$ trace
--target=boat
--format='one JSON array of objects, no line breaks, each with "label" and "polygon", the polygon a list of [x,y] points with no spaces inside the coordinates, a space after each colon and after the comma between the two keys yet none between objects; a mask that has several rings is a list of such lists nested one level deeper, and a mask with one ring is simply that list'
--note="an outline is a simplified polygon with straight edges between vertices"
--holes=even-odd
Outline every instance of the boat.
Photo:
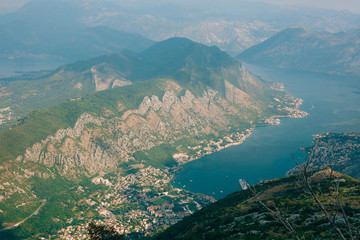
[{"label": "boat", "polygon": [[239,179],[239,183],[242,189],[243,190],[249,189],[248,188],[248,183],[243,179]]}]

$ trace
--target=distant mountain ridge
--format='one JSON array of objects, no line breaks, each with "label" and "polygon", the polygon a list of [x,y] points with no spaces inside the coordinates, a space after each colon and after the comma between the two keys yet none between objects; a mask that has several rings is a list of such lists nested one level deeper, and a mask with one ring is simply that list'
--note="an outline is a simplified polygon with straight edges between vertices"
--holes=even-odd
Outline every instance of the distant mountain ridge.
[{"label": "distant mountain ridge", "polygon": [[346,32],[342,32],[334,34],[325,32],[314,32],[301,27],[292,27],[282,31],[265,41],[242,52],[237,58],[250,63],[254,63],[277,67],[310,71],[319,72],[323,72],[339,74],[360,74],[360,29]]},{"label": "distant mountain ridge", "polygon": [[[357,27],[360,17],[359,15],[346,11],[342,11],[272,5],[260,2],[227,0],[222,2],[190,1],[173,2],[163,1],[150,2],[142,0],[130,1],[104,1],[80,0],[31,0],[27,4],[17,11],[0,17],[0,22],[5,29],[15,33],[12,38],[16,48],[21,50],[23,46],[30,42],[43,39],[49,39],[55,42],[62,40],[62,44],[68,44],[74,51],[72,58],[77,53],[71,42],[66,42],[63,38],[76,38],[83,41],[84,45],[89,45],[95,40],[85,38],[90,36],[101,39],[101,35],[88,35],[89,30],[78,30],[76,29],[98,26],[105,26],[125,32],[137,33],[156,41],[161,41],[173,37],[186,37],[210,46],[215,45],[231,54],[235,55],[248,48],[265,40],[280,30],[291,25],[301,25],[317,31],[328,31],[332,32],[345,31]],[[77,59],[85,59],[110,52],[97,52],[97,55],[87,55]],[[33,51],[40,50],[45,54],[44,50],[37,46],[33,46]],[[45,29],[52,34],[46,37]],[[70,29],[83,33],[82,34],[71,32]],[[95,41],[96,47],[104,47],[98,44],[99,42]],[[45,46],[49,47],[46,41],[41,41]],[[69,56],[72,51],[63,51]],[[34,32],[34,36],[29,34],[29,30]],[[11,29],[6,27],[12,25]],[[76,46],[82,48],[81,44]],[[16,56],[21,56],[19,52]]]},{"label": "distant mountain ridge", "polygon": [[3,37],[0,40],[0,56],[14,58],[58,58],[66,60],[79,60],[97,56],[121,51],[127,49],[140,52],[153,44],[154,42],[138,34],[129,33],[105,27],[84,27],[70,28],[61,26],[51,27],[47,26],[46,30],[41,28],[23,23],[16,22],[10,25],[0,25],[0,32]]},{"label": "distant mountain ridge", "polygon": [[155,42],[144,37],[139,34],[118,30],[104,26],[87,26],[80,22],[83,15],[83,10],[77,1],[52,1],[32,0],[27,3],[21,8],[14,12],[0,16],[0,57],[19,58],[59,58],[67,61],[82,60],[101,55],[119,52],[125,49],[138,52],[142,51],[150,46]]}]

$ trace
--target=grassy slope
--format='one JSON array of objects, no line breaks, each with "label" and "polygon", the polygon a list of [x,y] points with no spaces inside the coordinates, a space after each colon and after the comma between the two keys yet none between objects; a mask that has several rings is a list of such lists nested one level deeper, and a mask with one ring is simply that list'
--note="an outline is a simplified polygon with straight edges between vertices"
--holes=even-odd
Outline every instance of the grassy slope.
[{"label": "grassy slope", "polygon": [[[172,226],[164,232],[154,238],[158,240],[167,239],[271,239],[292,239],[293,237],[283,226],[274,221],[273,217],[267,213],[263,214],[265,210],[258,202],[254,201],[250,192],[247,190],[233,193],[222,199],[206,207]],[[307,224],[305,223],[316,213],[322,213],[312,199],[296,186],[296,176],[291,176],[286,178],[278,179],[267,182],[263,184],[258,184],[256,188],[263,202],[269,203],[273,200],[281,210],[290,214],[290,221],[301,236],[311,239],[315,236],[321,239],[338,239],[337,234],[326,223],[328,222],[322,216]],[[341,184],[340,189],[343,201],[346,205],[345,209],[349,216],[360,213],[360,207],[359,203],[360,183],[356,180],[345,175],[341,175],[347,181]],[[334,210],[334,206],[330,203],[334,198],[329,198],[328,194],[332,192],[331,178],[326,178],[325,180],[319,181],[322,191],[320,198],[325,204],[328,209]],[[359,227],[359,221],[356,226]]]}]

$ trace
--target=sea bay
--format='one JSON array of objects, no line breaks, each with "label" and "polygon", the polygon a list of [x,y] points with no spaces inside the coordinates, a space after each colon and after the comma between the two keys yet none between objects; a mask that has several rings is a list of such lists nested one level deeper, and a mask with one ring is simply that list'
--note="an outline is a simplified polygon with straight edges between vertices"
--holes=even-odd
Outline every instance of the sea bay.
[{"label": "sea bay", "polygon": [[22,74],[30,72],[44,71],[53,70],[65,63],[65,61],[60,59],[54,58],[16,58],[12,59],[0,57],[0,78],[4,78],[22,75]]},{"label": "sea bay", "polygon": [[287,171],[296,165],[291,155],[295,154],[296,161],[301,161],[302,155],[298,148],[311,146],[312,140],[316,134],[328,132],[351,132],[360,130],[360,78],[289,70],[271,68],[246,64],[250,71],[267,81],[284,83],[286,90],[294,96],[304,100],[303,105],[299,108],[308,112],[309,116],[300,119],[288,118],[281,118],[281,125],[256,128],[248,139],[241,145],[233,146],[186,164],[177,175],[173,184],[177,187],[182,187],[190,191],[204,193],[219,199],[234,191],[240,190],[239,178],[243,178],[251,184],[261,181],[285,176]]},{"label": "sea bay", "polygon": [[[280,82],[285,85],[285,89],[293,95],[304,100],[301,109],[308,112],[309,116],[300,119],[290,118],[282,118],[280,125],[256,128],[248,139],[241,145],[233,146],[186,164],[177,175],[173,185],[177,187],[182,187],[190,191],[208,194],[218,199],[223,197],[232,192],[240,190],[239,177],[253,184],[263,180],[283,177],[295,164],[290,154],[300,155],[298,148],[310,146],[314,135],[327,132],[343,132],[360,131],[360,77],[350,77],[272,68],[248,64],[244,64],[250,71],[267,81],[274,82]],[[40,59],[33,60],[29,59],[0,59],[0,76],[7,77],[30,71],[51,70],[61,65],[61,61],[54,59],[50,60]]]}]

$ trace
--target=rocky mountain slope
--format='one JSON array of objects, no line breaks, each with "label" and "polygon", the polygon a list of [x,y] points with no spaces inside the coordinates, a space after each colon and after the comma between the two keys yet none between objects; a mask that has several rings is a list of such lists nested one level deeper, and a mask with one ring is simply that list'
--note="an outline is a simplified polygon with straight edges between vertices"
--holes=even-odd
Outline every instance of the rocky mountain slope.
[{"label": "rocky mountain slope", "polygon": [[360,29],[333,34],[326,32],[314,32],[301,27],[292,27],[282,31],[260,44],[247,49],[237,56],[237,58],[246,61],[250,63],[254,63],[277,67],[319,72],[323,72],[339,74],[360,74],[360,41]]},{"label": "rocky mountain slope", "polygon": [[[341,239],[327,219],[325,214],[310,195],[299,188],[297,175],[293,175],[286,178],[272,180],[255,185],[256,198],[250,190],[238,191],[206,207],[167,229],[166,231],[158,235],[155,239],[278,239],[296,239],[294,235],[281,224],[274,219],[275,213],[287,221],[297,234],[300,239]],[[350,239],[346,232],[347,228],[344,224],[345,218],[336,208],[336,193],[333,185],[338,182],[341,190],[338,196],[345,209],[346,216],[351,225],[358,231],[360,226],[359,217],[360,213],[359,196],[360,185],[358,180],[327,169],[310,173],[311,185],[316,189],[316,195],[330,215],[336,219],[336,225],[344,234],[346,239]],[[273,210],[272,214],[269,209]]]},{"label": "rocky mountain slope", "polygon": [[[111,88],[128,85],[134,82],[155,78],[172,78],[179,81],[183,84],[191,84],[195,81],[199,81],[224,94],[232,95],[231,85],[237,86],[251,96],[251,99],[244,95],[244,104],[253,104],[252,98],[260,99],[264,96],[263,84],[259,82],[241,65],[237,61],[215,47],[207,47],[184,38],[174,38],[158,43],[139,54],[127,51],[117,54],[107,55],[62,66],[47,76],[37,79],[9,81],[0,89],[0,110],[3,110],[3,117],[1,117],[2,129],[6,129],[23,116],[31,111],[49,106],[70,98],[77,98],[83,95]],[[239,82],[238,77],[247,80]],[[239,102],[240,98],[233,100]],[[227,79],[225,84],[222,79]]]},{"label": "rocky mountain slope", "polygon": [[70,98],[77,98],[81,96],[117,86],[122,86],[131,84],[130,80],[124,78],[124,74],[130,70],[131,62],[131,54],[130,61],[126,55],[120,53],[103,56],[62,66],[45,76],[33,79],[14,79],[3,80],[3,85],[0,89],[0,109],[4,110],[0,128],[5,129],[15,123],[19,118],[32,111],[59,103]]},{"label": "rocky mountain slope", "polygon": [[[186,39],[175,38],[157,44],[139,55],[113,55],[63,67],[61,71],[67,68],[81,72],[94,70],[94,62],[99,64],[95,68],[113,80],[95,82],[92,86],[95,92],[97,86],[111,87],[116,79],[133,82],[129,85],[110,89],[68,100],[60,104],[32,112],[19,120],[15,126],[0,133],[0,210],[0,217],[3,227],[19,238],[66,234],[77,226],[91,220],[110,221],[128,233],[146,231],[147,221],[160,223],[152,228],[156,229],[169,222],[162,219],[160,213],[150,218],[146,209],[163,197],[171,204],[171,199],[178,199],[177,209],[184,207],[187,211],[178,215],[170,213],[176,204],[162,213],[168,216],[181,216],[201,207],[208,202],[207,197],[197,197],[172,188],[169,183],[174,172],[180,165],[204,155],[243,141],[255,126],[275,124],[274,116],[300,117],[306,114],[297,109],[302,101],[287,94],[280,85],[264,82],[250,73],[238,62],[215,47],[210,48]],[[119,219],[126,213],[131,219],[129,229]],[[60,81],[63,85],[78,86],[75,77],[68,82],[64,79]],[[140,184],[144,175],[149,176],[148,184]],[[114,200],[119,193],[122,200]],[[167,193],[174,197],[165,198]],[[123,185],[124,178],[129,184]],[[109,62],[99,60],[113,59]],[[112,76],[113,70],[117,76]]]}]

